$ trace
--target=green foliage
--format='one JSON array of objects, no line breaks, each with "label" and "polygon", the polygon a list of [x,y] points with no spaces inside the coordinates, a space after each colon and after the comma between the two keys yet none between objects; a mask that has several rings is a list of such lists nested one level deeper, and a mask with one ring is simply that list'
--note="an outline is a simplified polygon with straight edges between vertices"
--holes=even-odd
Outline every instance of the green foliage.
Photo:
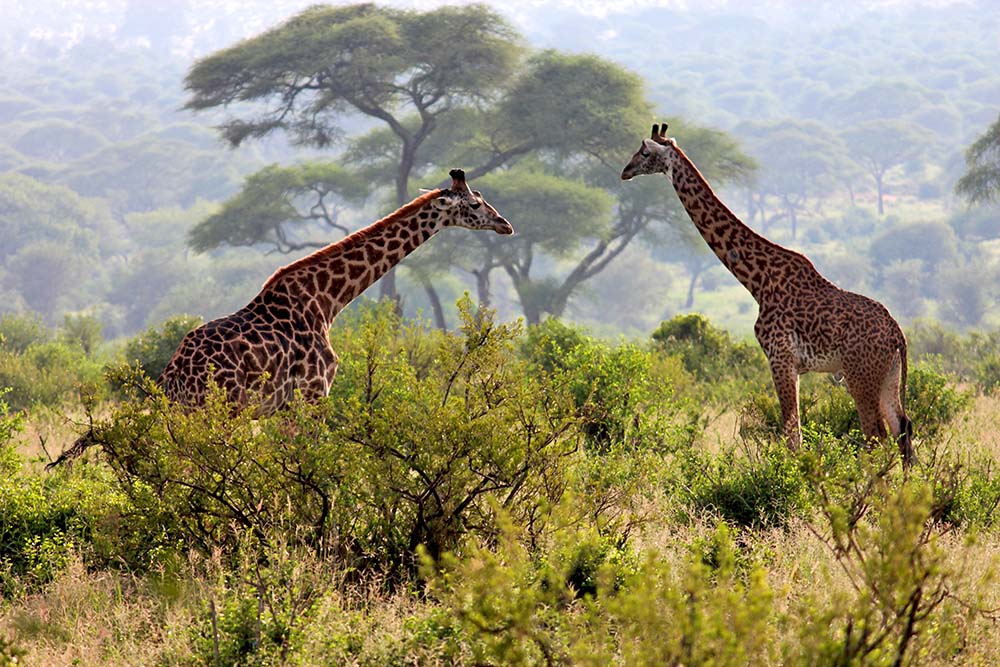
[{"label": "green foliage", "polygon": [[[622,632],[611,635],[611,655],[618,655],[622,664],[641,665],[684,664],[689,665],[726,665],[771,664],[777,657],[779,648],[773,595],[763,569],[758,567],[742,570],[737,567],[737,549],[725,523],[720,523],[707,546],[712,556],[709,563],[695,550],[684,569],[674,567],[650,552],[640,569],[626,581],[623,592],[608,600],[606,610],[608,627],[620,628]],[[584,664],[599,665],[604,656],[594,652]],[[597,645],[609,635],[595,637]],[[579,657],[587,656],[586,652],[578,650]],[[591,643],[584,639],[582,649]]]},{"label": "green foliage", "polygon": [[408,567],[416,547],[423,544],[434,554],[451,547],[471,528],[489,534],[494,512],[487,498],[498,497],[507,512],[529,522],[540,503],[565,485],[553,461],[577,450],[575,409],[563,390],[543,377],[535,378],[513,356],[511,347],[519,328],[495,323],[488,312],[473,313],[468,301],[462,304],[463,326],[456,334],[432,334],[417,326],[404,326],[387,307],[367,311],[355,328],[345,321],[334,336],[341,359],[340,374],[329,399],[314,407],[301,404],[285,414],[255,421],[252,408],[235,414],[217,391],[204,410],[189,413],[157,397],[147,405],[123,404],[95,436],[137,503],[162,497],[163,520],[206,552],[218,546],[233,549],[235,528],[252,533],[262,544],[278,526],[318,552],[336,554],[355,567],[380,569],[395,575]]},{"label": "green foliage", "polygon": [[971,406],[972,394],[968,391],[959,388],[933,365],[918,364],[908,370],[906,411],[914,424],[915,435],[929,441],[939,438],[946,427]]},{"label": "green foliage", "polygon": [[[195,252],[206,252],[222,246],[250,246],[263,244],[285,253],[310,247],[320,247],[335,240],[328,237],[330,230],[345,234],[350,230],[339,217],[346,204],[358,204],[368,195],[366,184],[361,177],[334,163],[313,162],[287,167],[271,165],[247,177],[240,192],[223,203],[222,208],[188,230],[187,243]],[[300,228],[310,223],[314,232],[317,224],[324,237],[315,242],[298,241],[302,234]]]},{"label": "green foliage", "polygon": [[[593,55],[562,54],[548,49],[530,58],[521,76],[515,80],[501,101],[498,110],[505,121],[500,131],[504,143],[513,146],[528,145],[543,149],[563,150],[572,146],[575,151],[611,160],[623,149],[634,142],[634,129],[643,126],[649,113],[649,105],[644,98],[640,78],[616,64]],[[571,124],[563,121],[568,117],[575,118]]]},{"label": "green foliage", "polygon": [[[938,539],[935,518],[941,514],[930,485],[916,478],[890,485],[887,474],[888,467],[876,459],[864,463],[848,476],[815,476],[822,522],[814,531],[835,554],[842,573],[849,578],[853,593],[835,599],[833,604],[814,607],[802,629],[799,651],[808,664],[853,665],[908,665],[909,657],[934,649],[945,653],[958,648],[957,642],[940,645],[952,638],[934,632],[948,598],[949,581],[958,574],[948,565]],[[863,519],[870,509],[873,516]]]},{"label": "green foliage", "polygon": [[933,485],[934,498],[938,513],[936,518],[944,523],[969,529],[989,529],[997,526],[997,510],[1000,505],[1000,478],[994,472],[994,461],[975,458],[964,462],[935,457],[932,466],[928,466],[929,483]]},{"label": "green foliage", "polygon": [[150,378],[156,378],[166,366],[186,334],[202,323],[201,317],[179,315],[169,319],[158,326],[152,326],[127,342],[124,349],[124,356],[127,364],[136,363]]},{"label": "green foliage", "polygon": [[521,347],[521,354],[540,370],[551,373],[555,382],[568,389],[579,412],[590,448],[597,452],[605,452],[618,446],[640,450],[644,448],[669,448],[692,437],[696,429],[692,420],[684,417],[685,404],[677,399],[674,392],[674,383],[685,381],[683,370],[634,345],[624,344],[614,347],[603,344],[551,317],[540,325],[530,328]]},{"label": "green foliage", "polygon": [[930,367],[950,375],[963,382],[972,383],[981,393],[992,394],[1000,384],[1000,357],[996,351],[1000,346],[1000,331],[971,331],[963,336],[954,331],[946,329],[939,323],[917,322],[908,333],[909,346],[912,356],[926,360]]},{"label": "green foliage", "polygon": [[[572,570],[579,557],[579,550],[564,552],[557,547],[536,559],[518,543],[510,529],[496,550],[476,549],[463,561],[447,556],[437,563],[427,562],[432,594],[437,596],[468,643],[474,664],[535,665],[539,664],[628,665],[695,664],[732,665],[758,664],[777,655],[773,624],[772,596],[762,570],[754,568],[746,577],[735,566],[735,546],[722,524],[713,539],[716,561],[710,567],[694,554],[680,571],[652,552],[640,563],[632,559],[624,566],[609,560],[600,565],[596,593],[574,601],[577,590],[550,574]],[[572,529],[561,537],[580,545],[588,541]]]},{"label": "green foliage", "polygon": [[338,115],[348,108],[383,118],[392,111],[407,105],[433,117],[454,100],[484,98],[510,75],[517,57],[516,36],[505,20],[484,6],[443,7],[427,12],[402,11],[366,3],[340,7],[318,5],[304,10],[271,30],[199,60],[189,71],[184,84],[192,94],[186,106],[191,109],[207,109],[237,101],[262,101],[289,108],[278,121],[270,109],[253,118],[231,120],[223,126],[223,135],[236,146],[247,138],[259,138],[279,129],[289,131],[297,142],[325,145],[338,136]]},{"label": "green foliage", "polygon": [[736,380],[742,390],[742,385],[751,381],[758,383],[770,377],[766,360],[757,343],[733,342],[729,333],[712,325],[706,317],[698,313],[678,315],[668,321],[663,322],[651,336],[660,352],[680,358],[686,370],[700,380],[716,387],[723,387],[723,380]]},{"label": "green foliage", "polygon": [[732,525],[752,529],[785,526],[791,517],[801,515],[809,505],[805,479],[795,458],[783,443],[774,440],[761,446],[759,450],[746,449],[743,456],[736,450],[728,450],[720,456],[710,457],[691,450],[683,459],[683,483],[680,488],[687,511],[691,519],[709,511]]},{"label": "green foliage", "polygon": [[953,263],[957,255],[957,243],[955,233],[946,223],[939,221],[928,221],[924,222],[908,222],[895,224],[879,234],[872,240],[869,252],[874,264],[885,266],[894,261],[911,260],[921,260],[931,270],[935,272],[939,265]]},{"label": "green foliage", "polygon": [[0,443],[4,475],[0,476],[0,597],[10,598],[37,589],[54,578],[75,554],[81,554],[90,565],[104,567],[122,565],[142,572],[160,558],[164,545],[161,528],[144,515],[136,515],[124,495],[105,470],[88,469],[57,476],[39,476],[8,444]]},{"label": "green foliage", "polygon": [[24,429],[24,417],[21,413],[10,414],[10,407],[4,397],[10,392],[9,388],[0,388],[0,471],[5,477],[14,473],[19,465],[13,448],[10,443],[14,436]]},{"label": "green foliage", "polygon": [[87,356],[91,356],[103,339],[102,334],[103,325],[96,316],[84,314],[74,315],[66,313],[64,317],[63,324],[61,328],[61,338],[69,344],[79,346]]},{"label": "green foliage", "polygon": [[[957,387],[951,379],[931,365],[917,364],[909,368],[907,380],[906,411],[913,423],[916,436],[927,441],[934,441],[948,425],[971,406],[972,394]],[[800,420],[804,429],[827,433],[838,439],[860,431],[860,421],[853,401],[846,389],[832,382],[811,379],[802,382],[800,393]],[[777,397],[771,392],[763,393],[757,392],[744,402],[741,412],[740,433],[742,437],[752,439],[768,439],[781,437],[781,412]]]},{"label": "green foliage", "polygon": [[192,664],[208,664],[226,666],[286,664],[287,656],[297,637],[309,624],[311,608],[328,583],[328,568],[310,552],[292,547],[279,535],[275,535],[264,560],[252,539],[242,541],[233,570],[215,568],[209,572],[217,579],[206,594],[197,623],[191,629],[194,658]]},{"label": "green foliage", "polygon": [[32,344],[20,354],[0,349],[0,387],[11,388],[10,402],[13,409],[27,409],[39,405],[55,407],[74,396],[83,388],[100,385],[102,366],[98,361],[86,355],[82,347],[55,340],[47,342]]},{"label": "green foliage", "polygon": [[19,660],[25,655],[25,651],[4,637],[0,637],[0,667],[15,667],[20,664]]},{"label": "green foliage", "polygon": [[33,314],[19,315],[7,314],[0,317],[0,351],[22,354],[33,344],[46,342],[50,338],[51,333],[39,316]]},{"label": "green foliage", "polygon": [[996,119],[968,148],[965,155],[966,163],[966,172],[956,183],[955,192],[973,204],[994,201],[1000,192],[1000,116]]}]

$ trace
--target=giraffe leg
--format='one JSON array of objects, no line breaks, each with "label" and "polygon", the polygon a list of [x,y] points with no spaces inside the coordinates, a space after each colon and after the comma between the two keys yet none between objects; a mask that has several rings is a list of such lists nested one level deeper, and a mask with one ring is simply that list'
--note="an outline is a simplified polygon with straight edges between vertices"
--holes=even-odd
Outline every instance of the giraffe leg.
[{"label": "giraffe leg", "polygon": [[912,446],[912,423],[902,407],[900,387],[901,379],[900,368],[901,360],[897,357],[883,378],[879,401],[881,417],[888,424],[889,430],[900,451],[904,467],[908,467],[915,462],[915,453]]},{"label": "giraffe leg", "polygon": [[871,378],[872,373],[856,368],[845,366],[845,379],[848,390],[854,400],[860,420],[862,431],[869,447],[873,440],[879,440],[886,437],[885,422],[881,407],[882,378]]},{"label": "giraffe leg", "polygon": [[788,447],[793,450],[797,450],[801,443],[801,431],[799,411],[799,374],[793,362],[789,359],[773,358],[770,362],[772,375],[782,414],[782,434],[786,439]]}]

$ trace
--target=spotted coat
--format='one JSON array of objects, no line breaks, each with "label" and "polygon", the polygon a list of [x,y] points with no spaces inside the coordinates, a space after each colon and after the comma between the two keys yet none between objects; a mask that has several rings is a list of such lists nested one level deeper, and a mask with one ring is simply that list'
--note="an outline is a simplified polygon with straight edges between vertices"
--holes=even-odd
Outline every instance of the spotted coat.
[{"label": "spotted coat", "polygon": [[666,173],[693,223],[717,257],[751,294],[760,307],[754,333],[768,359],[781,408],[783,433],[793,449],[801,443],[799,408],[799,375],[812,370],[841,374],[857,407],[864,434],[870,438],[886,438],[886,422],[908,466],[913,460],[912,425],[905,412],[906,340],[898,324],[883,305],[867,297],[841,289],[821,275],[807,257],[772,242],[750,229],[718,198],[700,172],[672,138],[665,138],[666,124],[659,133],[656,127],[621,173],[624,181],[641,174]]},{"label": "spotted coat", "polygon": [[512,234],[512,227],[480,194],[469,189],[461,170],[452,170],[452,188],[428,192],[379,221],[276,271],[249,304],[230,315],[211,321],[187,333],[157,381],[169,399],[187,406],[204,404],[210,380],[223,389],[235,406],[245,406],[255,397],[258,414],[271,414],[287,404],[298,391],[309,402],[327,396],[337,370],[338,358],[329,342],[329,327],[338,313],[387,271],[444,227],[455,226]]}]

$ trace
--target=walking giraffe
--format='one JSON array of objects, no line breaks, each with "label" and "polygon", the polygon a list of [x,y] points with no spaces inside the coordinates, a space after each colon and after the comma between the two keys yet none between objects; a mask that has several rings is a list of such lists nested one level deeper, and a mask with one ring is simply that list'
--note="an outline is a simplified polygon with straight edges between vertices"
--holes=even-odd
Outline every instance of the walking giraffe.
[{"label": "walking giraffe", "polygon": [[857,409],[866,438],[886,438],[886,422],[907,467],[915,460],[912,444],[912,423],[905,413],[907,363],[905,338],[897,322],[883,305],[867,297],[841,289],[822,276],[807,257],[772,242],[750,229],[716,196],[709,184],[672,138],[666,138],[667,123],[654,127],[622,172],[623,181],[643,174],[664,173],[669,177],[680,200],[702,237],[726,268],[738,279],[760,305],[754,333],[767,357],[781,408],[783,434],[793,450],[802,442],[799,409],[799,374],[811,371],[842,373]]},{"label": "walking giraffe", "polygon": [[298,390],[306,401],[315,401],[328,395],[339,361],[329,342],[329,328],[339,312],[392,267],[443,228],[451,226],[513,234],[511,224],[466,184],[463,170],[451,170],[452,187],[427,192],[381,220],[276,271],[249,304],[232,314],[209,322],[188,333],[157,380],[168,398],[182,404],[196,406],[204,402],[210,376],[236,406],[244,406],[254,391],[261,396],[258,414],[269,415],[286,405]]}]

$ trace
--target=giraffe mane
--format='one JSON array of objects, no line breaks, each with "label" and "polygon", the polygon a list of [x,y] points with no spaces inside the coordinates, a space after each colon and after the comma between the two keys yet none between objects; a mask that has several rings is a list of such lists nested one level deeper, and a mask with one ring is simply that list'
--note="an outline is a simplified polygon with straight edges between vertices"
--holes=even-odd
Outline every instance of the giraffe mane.
[{"label": "giraffe mane", "polygon": [[390,224],[413,213],[431,200],[446,191],[442,189],[435,189],[422,194],[393,212],[371,224],[337,241],[317,250],[310,254],[277,269],[264,283],[262,289],[269,287],[285,275],[305,265],[337,253],[348,246],[364,241]]}]

